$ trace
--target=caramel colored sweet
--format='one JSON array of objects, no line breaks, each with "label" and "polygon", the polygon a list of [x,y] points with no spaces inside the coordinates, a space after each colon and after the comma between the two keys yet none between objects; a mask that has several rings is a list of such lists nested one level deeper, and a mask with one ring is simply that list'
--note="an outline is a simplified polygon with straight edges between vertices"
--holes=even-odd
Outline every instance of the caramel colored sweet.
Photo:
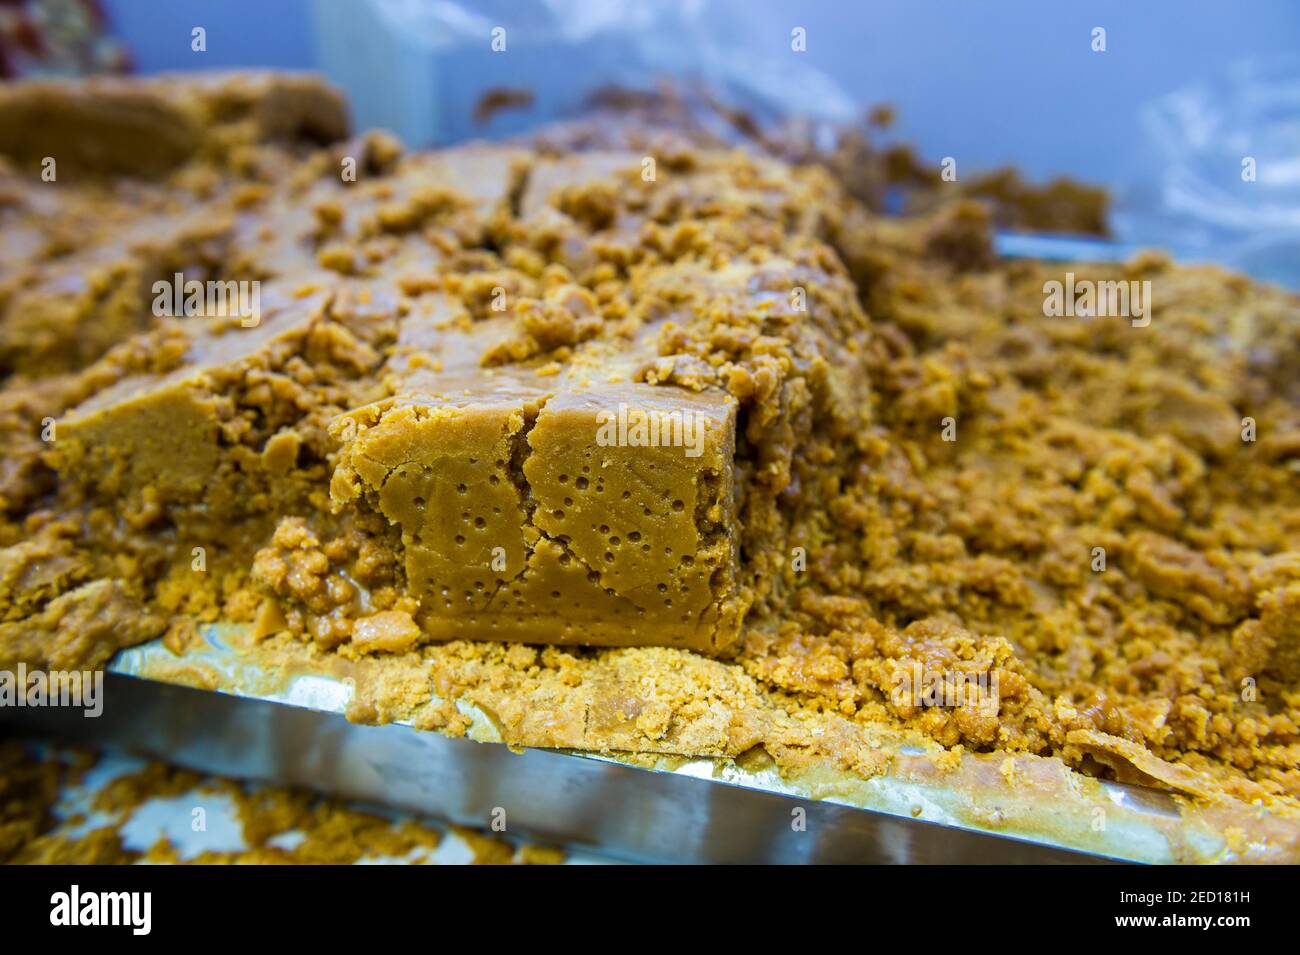
[{"label": "caramel colored sweet", "polygon": [[665,644],[717,652],[735,642],[741,612],[735,592],[735,540],[733,502],[734,402],[722,396],[635,384],[548,393],[489,379],[439,396],[411,396],[348,416],[340,463],[332,484],[335,500],[348,504],[359,497],[401,528],[408,594],[422,600],[424,629],[433,637],[618,645]]},{"label": "caramel colored sweet", "polygon": [[[352,717],[466,733],[465,707],[482,707],[509,744],[770,760],[783,772],[884,773],[901,738],[928,747],[937,768],[961,766],[964,752],[1035,761],[1175,791],[1234,831],[1254,819],[1288,832],[1300,810],[1300,563],[1300,321],[1296,295],[1209,267],[1180,267],[1153,253],[1117,265],[998,261],[988,207],[933,187],[919,216],[872,215],[820,161],[794,165],[666,129],[560,130],[535,148],[475,146],[411,155],[379,133],[318,148],[300,138],[260,138],[245,124],[232,147],[218,125],[167,178],[38,184],[24,167],[0,168],[1,431],[10,450],[0,465],[0,659],[105,661],[119,646],[164,633],[180,649],[206,620],[248,624],[251,656],[280,672],[320,667],[356,680]],[[198,276],[262,281],[261,325],[156,316],[138,303],[138,284],[175,251]],[[1151,322],[1047,315],[1043,287],[1069,272],[1082,281],[1151,283]],[[899,692],[900,680],[972,677],[998,682],[996,706],[929,704]],[[716,423],[698,444],[633,439],[637,410],[685,423],[687,410]],[[122,243],[184,209],[213,226]],[[1035,199],[1034,222],[1074,198]],[[88,262],[94,294],[72,282]]]},{"label": "caramel colored sweet", "polygon": [[69,484],[84,488],[88,495],[116,497],[151,507],[204,501],[209,507],[221,495],[220,486],[240,479],[230,469],[247,468],[236,446],[249,424],[240,414],[241,397],[233,388],[249,388],[259,375],[265,377],[269,401],[274,403],[274,373],[307,347],[313,323],[320,319],[322,299],[309,297],[287,298],[272,307],[255,328],[229,326],[197,332],[189,343],[183,366],[165,375],[126,377],[77,407],[63,421],[48,458]]},{"label": "caramel colored sweet", "polygon": [[169,171],[206,151],[213,152],[244,142],[308,139],[325,144],[343,137],[347,130],[346,107],[337,92],[309,76],[283,73],[163,76],[148,80],[103,77],[77,83],[45,79],[0,85],[0,151],[21,166],[37,167],[45,157],[54,157],[67,174],[83,176],[124,175],[148,178]]}]

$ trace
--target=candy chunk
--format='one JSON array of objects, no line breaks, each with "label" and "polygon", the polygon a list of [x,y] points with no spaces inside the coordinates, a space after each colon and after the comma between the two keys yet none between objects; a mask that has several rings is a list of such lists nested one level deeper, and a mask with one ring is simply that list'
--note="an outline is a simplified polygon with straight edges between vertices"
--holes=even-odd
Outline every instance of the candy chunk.
[{"label": "candy chunk", "polygon": [[401,652],[414,646],[420,636],[421,630],[409,613],[398,611],[384,611],[361,619],[355,622],[352,634],[352,644],[363,652]]},{"label": "candy chunk", "polygon": [[[330,142],[344,138],[348,127],[346,105],[337,90],[312,75],[277,73],[220,73],[201,76],[164,76],[148,80],[102,77],[84,81],[38,80],[0,85],[0,155],[10,156],[20,166],[38,165],[44,156],[57,156],[60,170],[98,176],[112,174],[154,178],[197,156],[219,130],[232,140]],[[238,126],[240,137],[231,135]]]},{"label": "candy chunk", "polygon": [[681,389],[630,385],[559,394],[547,404],[528,437],[531,452],[522,469],[536,502],[535,524],[551,539],[565,539],[576,557],[599,573],[603,584],[645,606],[662,604],[683,614],[700,611],[708,597],[708,579],[719,555],[708,550],[719,534],[725,535],[729,525],[734,426],[734,403],[719,393],[695,394]]},{"label": "candy chunk", "polygon": [[247,475],[246,463],[234,460],[245,450],[230,437],[241,432],[238,409],[239,395],[255,385],[258,377],[301,349],[303,340],[320,315],[322,296],[279,301],[255,328],[244,328],[232,323],[216,329],[196,329],[184,365],[167,375],[143,375],[126,377],[79,406],[59,422],[49,458],[65,484],[97,498],[118,496],[159,504],[196,502],[207,496],[209,506],[227,498],[234,504],[240,495],[235,482]]},{"label": "candy chunk", "polygon": [[563,385],[555,395],[508,377],[497,381],[484,372],[478,386],[436,396],[415,394],[351,413],[335,426],[345,445],[331,489],[336,503],[376,508],[400,528],[408,593],[421,601],[420,624],[433,638],[627,646],[672,645],[718,653],[735,643],[742,608],[735,581],[734,477],[735,405],[726,395],[634,384],[585,389]]},{"label": "candy chunk", "polygon": [[482,611],[509,568],[521,569],[527,553],[527,514],[514,472],[523,434],[541,396],[506,395],[475,400],[401,404],[384,411],[364,408],[350,419],[362,431],[346,445],[332,483],[333,498],[342,503],[364,496],[391,521],[401,526],[409,593],[457,613]]}]

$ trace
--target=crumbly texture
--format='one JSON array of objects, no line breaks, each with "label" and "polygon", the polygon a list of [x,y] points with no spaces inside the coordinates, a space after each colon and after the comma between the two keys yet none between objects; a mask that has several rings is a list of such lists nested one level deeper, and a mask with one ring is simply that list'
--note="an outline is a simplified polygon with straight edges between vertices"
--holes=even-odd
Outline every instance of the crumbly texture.
[{"label": "crumbly texture", "polygon": [[337,91],[306,74],[241,72],[194,75],[163,75],[148,79],[100,76],[73,83],[56,80],[32,80],[0,86],[0,151],[23,170],[39,172],[46,157],[77,178],[122,176],[148,178],[164,175],[199,157],[227,163],[243,146],[271,141],[311,141],[328,144],[347,134],[347,107]]},{"label": "crumbly texture", "polygon": [[[888,741],[907,735],[951,751],[1051,756],[1084,773],[1163,787],[1195,800],[1300,812],[1300,389],[1300,300],[1212,267],[1179,267],[1152,253],[1120,265],[1001,262],[994,257],[988,207],[951,195],[904,219],[876,216],[821,164],[790,165],[760,153],[705,148],[670,132],[649,137],[654,153],[483,147],[412,156],[375,135],[279,165],[183,167],[165,189],[189,204],[193,180],[229,212],[230,236],[212,274],[259,276],[282,305],[259,330],[143,316],[136,336],[52,374],[14,370],[0,398],[0,424],[19,437],[5,471],[1,626],[0,660],[104,662],[119,645],[165,632],[182,649],[200,620],[244,622],[267,663],[340,668],[358,681],[351,717],[466,732],[460,700],[482,708],[510,744],[691,755],[769,754],[788,773],[819,760],[864,777],[889,767]],[[580,380],[598,396],[632,385],[723,399],[735,406],[731,502],[690,533],[733,549],[735,582],[710,581],[736,608],[735,635],[718,659],[673,646],[594,649],[462,640],[438,596],[479,608],[477,590],[511,582],[470,575],[446,584],[461,519],[515,563],[561,567],[566,553],[615,566],[589,583],[608,598],[641,570],[623,556],[636,522],[569,526],[559,463],[514,452],[543,426],[545,403]],[[449,422],[451,392],[528,377],[490,416],[491,460],[471,478],[506,495],[467,509],[430,517],[419,507],[473,482],[402,450],[412,428]],[[1077,280],[1151,282],[1152,319],[1047,316],[1045,283]],[[998,704],[921,705],[894,692],[902,675],[996,679]],[[56,635],[92,599],[131,610],[138,629],[75,642]],[[27,231],[45,229],[27,185],[1,213]],[[17,268],[30,286],[54,266],[40,255]],[[51,447],[38,442],[44,415],[62,429]],[[340,182],[339,162],[358,158],[358,182]],[[59,186],[56,202],[90,203],[75,187]],[[437,428],[422,445],[471,439]],[[562,590],[544,576],[530,606]],[[485,527],[500,506],[499,544]]]},{"label": "crumbly texture", "polygon": [[[517,843],[473,829],[406,817],[393,819],[311,793],[279,787],[257,786],[153,763],[141,770],[117,776],[92,795],[90,809],[105,820],[88,830],[84,816],[61,817],[57,806],[71,788],[81,785],[99,759],[93,752],[49,750],[12,740],[0,740],[0,864],[298,864],[349,864],[376,859],[427,862],[449,831],[468,844],[473,864],[559,864],[565,860],[562,850],[530,843]],[[232,802],[245,848],[238,850],[206,850],[186,857],[166,835],[143,851],[126,846],[122,830],[137,810],[151,801],[189,797],[199,809],[215,796]]]},{"label": "crumbly texture", "polygon": [[667,82],[653,91],[608,87],[597,90],[588,98],[588,112],[579,120],[550,126],[529,137],[548,149],[562,153],[600,149],[625,149],[653,156],[680,145],[684,138],[696,146],[714,148],[743,144],[798,165],[819,165],[832,173],[851,197],[870,211],[921,214],[962,198],[978,199],[1000,227],[1011,230],[1101,236],[1109,235],[1108,217],[1110,197],[1106,189],[1061,176],[1040,185],[1028,181],[1012,166],[976,172],[953,168],[957,176],[942,176],[942,163],[919,155],[911,146],[896,139],[892,131],[896,116],[889,105],[872,106],[857,121],[835,128],[829,148],[825,127],[798,116],[786,117],[776,128],[768,128],[748,112],[730,107],[703,89],[681,90]]}]

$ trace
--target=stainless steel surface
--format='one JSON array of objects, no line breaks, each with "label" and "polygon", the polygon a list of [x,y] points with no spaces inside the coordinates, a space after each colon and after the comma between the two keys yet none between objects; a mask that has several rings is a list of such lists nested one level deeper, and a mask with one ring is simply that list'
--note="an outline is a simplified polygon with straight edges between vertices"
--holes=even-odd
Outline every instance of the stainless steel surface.
[{"label": "stainless steel surface", "polygon": [[[179,686],[110,672],[105,679],[106,703],[102,717],[88,720],[78,710],[53,708],[8,711],[9,724],[24,732],[92,745],[112,744],[205,772],[291,784],[486,828],[503,809],[508,833],[573,847],[588,847],[632,861],[710,863],[775,862],[1072,862],[1097,860],[1057,848],[709,779],[684,771],[652,771],[604,758],[541,750],[513,753],[504,746],[419,732],[398,723],[379,727],[351,724],[336,712]],[[807,816],[803,832],[793,826],[798,808]]]}]

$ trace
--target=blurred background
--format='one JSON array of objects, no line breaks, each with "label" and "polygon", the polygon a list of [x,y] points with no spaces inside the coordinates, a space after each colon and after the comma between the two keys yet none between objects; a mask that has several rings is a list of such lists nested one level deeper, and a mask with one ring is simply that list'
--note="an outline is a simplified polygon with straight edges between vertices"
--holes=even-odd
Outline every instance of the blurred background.
[{"label": "blurred background", "polygon": [[[349,94],[356,127],[387,126],[413,146],[514,135],[545,121],[575,114],[593,90],[612,85],[651,89],[668,76],[678,83],[701,82],[727,102],[765,121],[796,114],[832,125],[853,122],[878,103],[892,105],[898,118],[887,134],[932,162],[953,156],[962,176],[1012,164],[1035,182],[1065,175],[1106,186],[1113,194],[1111,233],[1120,246],[1164,245],[1184,259],[1209,259],[1293,286],[1300,285],[1300,3],[1295,0],[1095,0],[1085,5],[1023,0],[871,0],[853,5],[837,0],[123,0],[0,0],[0,68],[8,76],[101,71],[158,72],[201,69],[266,67],[321,70]],[[527,94],[485,120],[474,111],[485,92],[504,90]],[[195,49],[195,28],[203,30],[203,50]]]}]

